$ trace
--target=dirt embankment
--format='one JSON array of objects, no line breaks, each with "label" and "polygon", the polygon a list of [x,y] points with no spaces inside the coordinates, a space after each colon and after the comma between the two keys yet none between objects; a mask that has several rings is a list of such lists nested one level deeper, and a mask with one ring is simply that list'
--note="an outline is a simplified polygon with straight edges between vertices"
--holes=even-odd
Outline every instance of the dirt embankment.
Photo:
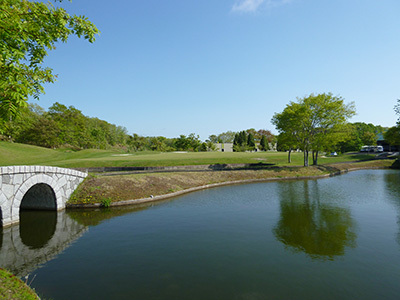
[{"label": "dirt embankment", "polygon": [[250,182],[289,179],[296,179],[331,176],[354,170],[362,169],[381,168],[389,168],[394,162],[390,160],[376,160],[367,162],[335,164],[336,165],[313,166],[305,168],[301,167],[293,167],[267,168],[259,170],[199,171],[194,171],[159,173],[123,174],[119,173],[113,176],[95,175],[91,175],[84,181],[71,198],[67,207],[96,207],[107,204],[116,205],[125,205],[159,200],[204,188],[208,188],[220,185],[233,184],[244,182]]}]

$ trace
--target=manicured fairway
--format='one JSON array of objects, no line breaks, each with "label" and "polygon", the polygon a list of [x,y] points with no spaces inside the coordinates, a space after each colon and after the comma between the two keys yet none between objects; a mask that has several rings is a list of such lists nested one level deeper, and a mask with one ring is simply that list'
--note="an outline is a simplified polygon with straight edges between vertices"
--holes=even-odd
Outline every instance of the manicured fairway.
[{"label": "manicured fairway", "polygon": [[[126,153],[121,151],[113,150],[96,150],[92,149],[79,151],[75,152],[62,150],[56,150],[21,144],[4,142],[0,142],[0,166],[15,165],[45,165],[75,168],[117,166],[121,167],[126,166],[167,166],[190,165],[227,164],[250,163],[260,163],[280,166],[289,165],[287,162],[287,153],[281,152],[265,152],[245,153],[199,152],[179,153],[173,152],[169,153],[151,152]],[[347,154],[335,157],[328,157],[320,156],[319,163],[322,164],[363,160],[370,159],[373,155]],[[303,153],[293,153],[291,166],[296,165],[302,165]]]}]

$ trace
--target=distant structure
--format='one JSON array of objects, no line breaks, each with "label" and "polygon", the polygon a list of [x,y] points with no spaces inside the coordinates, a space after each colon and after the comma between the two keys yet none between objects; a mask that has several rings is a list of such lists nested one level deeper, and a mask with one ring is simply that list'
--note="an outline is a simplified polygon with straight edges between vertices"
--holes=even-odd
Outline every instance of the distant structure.
[{"label": "distant structure", "polygon": [[233,152],[233,143],[216,143],[215,146],[218,152]]}]

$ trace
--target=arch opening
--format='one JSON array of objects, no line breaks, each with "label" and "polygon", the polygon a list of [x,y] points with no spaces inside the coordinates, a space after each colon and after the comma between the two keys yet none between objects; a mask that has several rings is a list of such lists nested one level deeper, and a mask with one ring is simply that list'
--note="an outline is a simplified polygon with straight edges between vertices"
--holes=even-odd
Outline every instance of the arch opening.
[{"label": "arch opening", "polygon": [[52,188],[48,185],[44,183],[40,183],[31,187],[26,193],[23,197],[22,202],[21,200],[20,210],[56,210],[56,197],[54,192]]}]

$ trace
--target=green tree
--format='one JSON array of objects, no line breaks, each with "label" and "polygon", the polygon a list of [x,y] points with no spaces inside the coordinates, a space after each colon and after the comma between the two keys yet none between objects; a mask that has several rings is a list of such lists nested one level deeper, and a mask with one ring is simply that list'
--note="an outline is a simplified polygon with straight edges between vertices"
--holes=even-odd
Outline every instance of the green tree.
[{"label": "green tree", "polygon": [[31,127],[26,130],[21,138],[21,142],[38,146],[50,148],[54,148],[61,145],[60,137],[59,139],[61,130],[56,122],[48,116],[40,116],[34,123]]},{"label": "green tree", "polygon": [[271,132],[271,131],[263,129],[259,129],[255,135],[255,139],[259,141],[261,141],[262,136],[265,136],[268,142],[271,143],[275,142],[275,137]]},{"label": "green tree", "polygon": [[379,132],[379,128],[378,128],[374,125],[370,123],[356,122],[354,125],[358,134],[359,138],[363,141],[363,145],[376,145],[377,140],[377,136]]},{"label": "green tree", "polygon": [[272,117],[272,122],[280,133],[286,133],[289,139],[291,144],[297,144],[304,154],[304,166],[308,166],[309,152],[315,150],[315,155],[314,164],[318,164],[318,152],[324,149],[325,143],[331,145],[338,143],[343,136],[338,132],[339,128],[347,122],[347,119],[355,114],[354,105],[353,103],[346,105],[341,97],[337,97],[327,93],[315,95],[313,94],[298,100],[298,102],[290,102],[286,107],[282,113],[277,113]]},{"label": "green tree", "polygon": [[206,152],[208,149],[207,144],[208,143],[205,142],[201,143],[201,144],[199,148],[199,151],[202,152]]},{"label": "green tree", "polygon": [[[55,121],[60,129],[60,135],[59,137],[61,145],[68,145],[80,148],[84,148],[84,145],[86,137],[87,122],[86,121],[87,118],[83,115],[81,111],[72,106],[67,107],[64,105],[56,102],[48,109],[48,114],[54,122]],[[98,130],[102,132],[101,134],[105,136],[106,134],[107,122],[97,119],[99,126]],[[97,145],[96,149],[97,148],[104,148]]]},{"label": "green tree", "polygon": [[283,132],[278,135],[277,140],[277,150],[280,151],[287,151],[288,153],[288,163],[291,163],[291,154],[293,150],[298,149],[296,137],[295,139],[294,135],[290,132]]},{"label": "green tree", "polygon": [[33,125],[39,117],[44,115],[45,111],[37,104],[28,104],[28,106],[21,109],[20,113],[12,120],[0,120],[0,131],[7,137],[9,141],[21,142],[22,139],[24,139],[24,134],[26,130],[33,126]]},{"label": "green tree", "polygon": [[384,138],[388,144],[389,143],[392,146],[400,146],[400,130],[399,126],[395,126],[390,128],[385,132],[384,137]]},{"label": "green tree", "polygon": [[254,151],[256,149],[255,144],[254,137],[252,133],[249,133],[247,137],[247,147],[249,151]]},{"label": "green tree", "polygon": [[235,134],[235,137],[233,143],[233,150],[236,152],[243,152],[247,150],[247,135],[246,131],[243,130]]},{"label": "green tree", "polygon": [[358,129],[357,131],[357,127],[355,124],[349,123],[347,126],[346,130],[347,134],[347,138],[344,140],[338,143],[337,147],[336,147],[335,151],[342,153],[353,151],[359,151],[364,144],[361,138],[360,137]]},{"label": "green tree", "polygon": [[134,152],[146,150],[146,138],[135,133],[131,136],[128,137],[127,143],[130,151],[134,151]]},{"label": "green tree", "polygon": [[216,135],[210,135],[209,137],[209,141],[213,143],[219,143],[218,138]]},{"label": "green tree", "polygon": [[28,97],[32,96],[37,99],[40,93],[44,92],[43,84],[56,81],[51,68],[41,66],[49,50],[54,50],[57,42],[66,42],[70,35],[75,35],[79,37],[83,37],[91,42],[95,41],[95,35],[99,33],[98,29],[85,16],[71,16],[62,8],[56,8],[49,3],[24,0],[1,0],[0,6],[0,118],[7,120],[13,119],[23,107],[27,106]]},{"label": "green tree", "polygon": [[215,151],[217,149],[215,145],[212,141],[206,141],[207,147],[208,150],[211,151]]},{"label": "green tree", "polygon": [[267,139],[265,135],[263,135],[261,136],[260,145],[260,150],[265,151],[269,150],[269,144]]},{"label": "green tree", "polygon": [[176,139],[174,143],[176,150],[183,151],[189,151],[187,150],[195,151],[199,151],[201,144],[200,139],[199,141],[199,136],[197,136],[193,133],[192,132],[189,136],[181,135],[180,136],[180,137]]},{"label": "green tree", "polygon": [[398,125],[400,125],[400,99],[397,99],[397,103],[394,108],[395,113],[399,116],[397,122]]},{"label": "green tree", "polygon": [[393,127],[392,127],[386,132],[384,136],[388,143],[389,143],[392,145],[400,146],[400,98],[399,100],[398,98],[397,103],[394,108],[395,113],[398,115],[397,126]]},{"label": "green tree", "polygon": [[227,131],[222,133],[217,136],[218,142],[219,143],[232,143],[234,139],[236,133],[232,131]]}]

